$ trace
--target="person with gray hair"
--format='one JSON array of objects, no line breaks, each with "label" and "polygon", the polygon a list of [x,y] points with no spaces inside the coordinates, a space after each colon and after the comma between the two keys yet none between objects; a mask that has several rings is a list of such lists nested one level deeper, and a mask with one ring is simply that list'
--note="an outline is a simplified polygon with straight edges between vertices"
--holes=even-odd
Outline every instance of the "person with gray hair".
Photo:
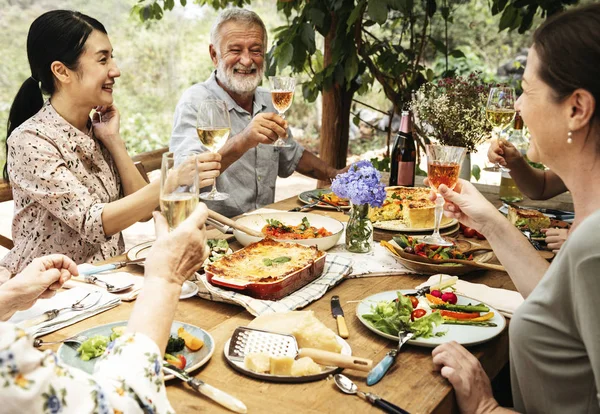
[{"label": "person with gray hair", "polygon": [[[227,105],[231,121],[231,134],[224,146],[218,151],[221,155],[221,174],[217,180],[217,188],[231,196],[225,201],[207,201],[208,207],[229,217],[239,215],[274,202],[276,178],[286,177],[297,171],[312,178],[328,181],[342,171],[331,167],[293,140],[286,121],[277,114],[272,104],[270,91],[259,86],[263,79],[268,38],[265,24],[255,12],[238,8],[230,8],[220,13],[212,28],[209,53],[215,69],[206,81],[192,86],[184,92],[175,109],[173,129],[169,148],[178,157],[209,151],[198,139],[196,128],[198,104],[205,100],[216,99],[224,101]],[[280,137],[286,139],[290,147],[281,148],[271,145]]]}]

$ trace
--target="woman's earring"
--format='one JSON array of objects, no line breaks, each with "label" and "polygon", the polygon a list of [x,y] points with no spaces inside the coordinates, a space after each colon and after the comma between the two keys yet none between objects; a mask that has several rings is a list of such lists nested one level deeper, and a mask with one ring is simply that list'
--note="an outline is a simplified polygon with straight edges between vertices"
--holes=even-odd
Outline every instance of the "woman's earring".
[{"label": "woman's earring", "polygon": [[568,137],[567,142],[568,144],[572,144],[573,140],[572,139],[572,133],[570,130],[568,133]]}]

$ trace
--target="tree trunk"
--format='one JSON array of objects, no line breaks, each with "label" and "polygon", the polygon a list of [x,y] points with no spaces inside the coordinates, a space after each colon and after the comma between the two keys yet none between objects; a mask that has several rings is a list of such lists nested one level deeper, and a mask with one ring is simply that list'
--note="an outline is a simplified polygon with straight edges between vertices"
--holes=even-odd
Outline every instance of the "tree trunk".
[{"label": "tree trunk", "polygon": [[[346,84],[333,83],[332,87],[322,90],[322,121],[319,157],[329,165],[339,169],[345,167],[348,149],[349,131],[350,113],[352,98],[355,90],[352,89],[348,91]],[[328,35],[325,37],[324,48],[324,66],[327,67],[332,64],[337,64],[331,59],[332,53],[331,44],[336,31],[336,20],[334,15]],[[318,181],[318,188],[332,184],[330,182],[322,181]]]}]

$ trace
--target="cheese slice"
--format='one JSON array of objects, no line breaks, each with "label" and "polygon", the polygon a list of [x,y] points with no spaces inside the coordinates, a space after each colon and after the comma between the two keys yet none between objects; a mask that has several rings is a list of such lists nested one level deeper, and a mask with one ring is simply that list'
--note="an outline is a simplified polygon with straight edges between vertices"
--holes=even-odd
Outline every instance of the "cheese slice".
[{"label": "cheese slice", "polygon": [[286,334],[291,334],[296,338],[299,348],[313,348],[340,353],[343,346],[337,341],[335,333],[315,317],[313,311],[292,311],[292,312],[268,314],[257,317],[248,325],[248,327]]},{"label": "cheese slice", "polygon": [[292,374],[292,367],[294,363],[294,359],[289,356],[276,356],[278,357],[270,356],[270,375],[281,375],[288,376]]},{"label": "cheese slice", "polygon": [[245,356],[244,360],[244,364],[245,368],[254,372],[261,373],[269,373],[271,364],[269,355],[265,353],[250,353]]},{"label": "cheese slice", "polygon": [[319,374],[322,371],[321,366],[316,363],[309,357],[303,357],[294,361],[292,368],[291,375],[294,376],[302,376]]}]

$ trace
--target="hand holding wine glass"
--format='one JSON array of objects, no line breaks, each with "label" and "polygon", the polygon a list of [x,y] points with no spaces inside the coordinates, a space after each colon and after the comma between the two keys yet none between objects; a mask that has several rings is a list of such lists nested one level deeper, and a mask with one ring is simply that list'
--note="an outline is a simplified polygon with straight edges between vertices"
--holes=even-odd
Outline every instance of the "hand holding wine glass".
[{"label": "hand holding wine glass", "polygon": [[[271,76],[269,78],[271,85],[271,91],[272,101],[275,108],[280,116],[285,119],[284,113],[288,110],[292,103],[294,94],[295,84],[295,79],[290,77]],[[279,137],[273,144],[273,146],[284,147],[290,147],[292,146]]]},{"label": "hand holding wine glass", "polygon": [[[230,133],[231,127],[228,108],[225,102],[220,100],[206,100],[199,103],[197,119],[197,130],[198,136],[203,145],[208,148],[211,152],[215,153],[224,145],[228,138]],[[229,198],[229,194],[218,192],[216,186],[216,178],[210,192],[200,194],[200,198],[207,200],[224,200]]]},{"label": "hand holding wine glass", "polygon": [[194,155],[188,157],[178,164],[176,164],[174,153],[169,152],[163,154],[161,168],[161,176],[160,203],[161,211],[167,220],[170,229],[173,230],[193,212],[198,204],[199,178],[196,160],[196,156]]},{"label": "hand holding wine glass", "polygon": [[[510,125],[515,115],[515,110],[514,106],[515,102],[515,92],[513,87],[495,87],[490,89],[486,109],[486,116],[493,129],[492,136],[500,141],[497,142],[502,143],[500,136],[501,131]],[[505,170],[502,166],[501,168],[497,162],[493,167],[488,167],[484,168],[485,171],[498,172]]]},{"label": "hand holding wine glass", "polygon": [[429,185],[435,190],[437,194],[435,210],[435,217],[434,230],[433,234],[423,238],[421,242],[441,246],[450,246],[453,244],[440,236],[439,229],[443,213],[444,199],[438,190],[439,186],[443,184],[452,189],[456,186],[458,179],[462,162],[466,153],[466,148],[438,145],[426,145],[428,169],[428,177]]}]

